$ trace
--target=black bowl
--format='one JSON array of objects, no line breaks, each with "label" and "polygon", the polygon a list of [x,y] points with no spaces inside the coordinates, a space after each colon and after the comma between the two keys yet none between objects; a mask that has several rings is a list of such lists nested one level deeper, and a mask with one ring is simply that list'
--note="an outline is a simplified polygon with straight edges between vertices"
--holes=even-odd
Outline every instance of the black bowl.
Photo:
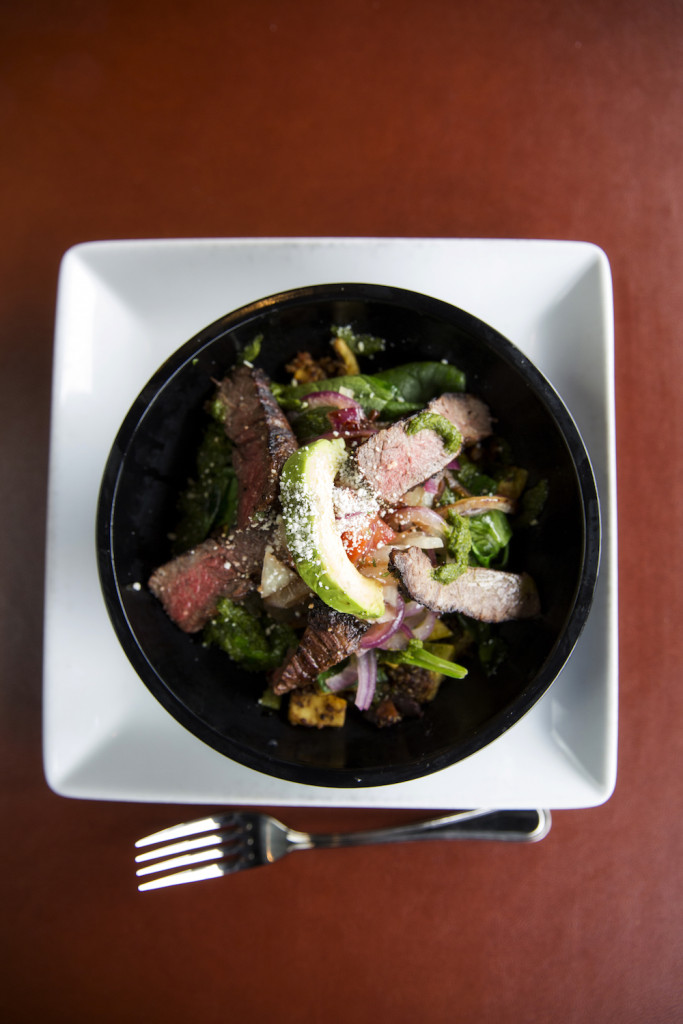
[{"label": "black bowl", "polygon": [[[118,638],[144,684],[181,725],[225,756],[268,775],[300,783],[332,787],[355,787],[391,784],[425,776],[465,758],[496,739],[524,715],[550,686],[572,651],[588,615],[598,571],[600,539],[599,503],[589,458],[571,415],[549,383],[515,346],[477,318],[440,300],[397,288],[360,284],[305,287],[266,298],[222,317],[185,344],[165,362],[141,392],[121,426],[105,468],[97,513],[97,554],[104,599]],[[511,652],[503,669],[489,679],[473,668],[465,680],[447,682],[422,717],[380,730],[352,712],[343,730],[292,728],[283,717],[258,705],[265,680],[237,668],[225,654],[176,629],[144,585],[153,569],[170,558],[168,534],[172,528],[177,494],[187,480],[203,422],[203,403],[213,390],[212,382],[231,368],[237,353],[259,333],[266,338],[257,364],[275,379],[288,380],[285,365],[297,351],[328,352],[331,324],[346,324],[387,339],[386,351],[375,358],[374,370],[417,359],[450,361],[467,373],[467,389],[487,402],[497,420],[497,432],[510,441],[516,461],[549,484],[549,496],[538,525],[515,534],[510,570],[527,570],[537,582],[543,608],[540,619],[501,626]]]}]

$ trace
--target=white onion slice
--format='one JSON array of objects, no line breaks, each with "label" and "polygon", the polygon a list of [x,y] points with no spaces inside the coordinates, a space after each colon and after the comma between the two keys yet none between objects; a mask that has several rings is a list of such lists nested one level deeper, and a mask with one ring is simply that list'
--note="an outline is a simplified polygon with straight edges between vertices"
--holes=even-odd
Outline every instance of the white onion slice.
[{"label": "white onion slice", "polygon": [[357,566],[359,572],[365,577],[377,579],[384,583],[388,570],[390,548],[386,547],[372,552],[372,561],[362,562]]},{"label": "white onion slice", "polygon": [[397,548],[401,550],[404,550],[410,547],[418,547],[426,550],[431,549],[440,549],[444,546],[444,542],[443,538],[435,536],[430,536],[420,532],[407,531],[398,535],[398,540],[394,541],[387,545],[377,548],[377,552],[381,552],[385,549]]},{"label": "white onion slice", "polygon": [[422,506],[402,506],[386,517],[387,522],[395,529],[409,526],[416,527],[422,531],[434,536],[445,537],[449,529],[448,525],[442,516],[433,509]]},{"label": "white onion slice", "polygon": [[[383,596],[385,603],[388,607],[389,611],[397,609],[398,603],[400,602],[404,604],[403,599],[399,594],[398,583],[394,581],[390,581],[384,584]],[[393,616],[389,615],[386,617],[390,618]]]},{"label": "white onion slice", "polygon": [[482,495],[463,498],[453,503],[443,507],[445,511],[450,510],[463,516],[474,516],[489,511],[498,510],[506,514],[512,514],[515,510],[515,501],[503,495]]},{"label": "white onion slice", "polygon": [[270,544],[265,549],[259,590],[263,599],[284,589],[298,578],[297,574],[276,557]]}]

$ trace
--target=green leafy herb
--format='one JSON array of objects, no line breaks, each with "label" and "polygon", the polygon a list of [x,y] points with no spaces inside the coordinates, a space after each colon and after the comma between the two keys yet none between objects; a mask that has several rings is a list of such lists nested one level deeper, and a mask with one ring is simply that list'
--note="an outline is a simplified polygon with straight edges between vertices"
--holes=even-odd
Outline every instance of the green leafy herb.
[{"label": "green leafy herb", "polygon": [[455,471],[455,476],[459,483],[471,494],[476,496],[496,493],[497,487],[496,479],[481,471],[476,464],[463,455],[459,455],[458,460],[460,465],[459,469]]},{"label": "green leafy herb", "polygon": [[455,503],[458,499],[459,495],[454,492],[447,484],[435,502],[435,506],[439,507]]},{"label": "green leafy herb", "polygon": [[406,434],[414,434],[426,429],[432,430],[441,437],[444,449],[451,453],[457,453],[462,445],[462,435],[458,428],[442,415],[437,413],[424,410],[410,420],[405,428]]},{"label": "green leafy herb", "polygon": [[250,364],[254,362],[260,353],[264,335],[260,334],[254,337],[245,347],[241,354],[240,359],[241,362]]},{"label": "green leafy herb", "polygon": [[224,598],[219,602],[216,613],[204,629],[204,641],[209,644],[215,644],[223,650],[238,664],[250,671],[263,671],[274,668],[282,663],[288,649],[297,643],[297,636],[290,627],[275,621],[266,616],[250,611],[245,605],[236,603]]},{"label": "green leafy herb", "polygon": [[471,526],[469,518],[462,516],[452,510],[447,515],[450,531],[446,540],[446,549],[449,556],[458,564],[466,567],[472,543]]},{"label": "green leafy herb", "polygon": [[463,566],[453,562],[449,562],[438,566],[432,570],[432,577],[440,584],[447,585],[455,581],[465,570],[467,566]]},{"label": "green leafy herb", "polygon": [[344,326],[333,326],[332,329],[333,336],[341,338],[355,355],[371,356],[384,350],[386,343],[385,339],[366,333],[356,333],[350,325]]},{"label": "green leafy herb", "polygon": [[469,519],[450,510],[447,519],[450,527],[445,546],[448,560],[443,564],[435,568],[432,573],[434,579],[438,582],[444,584],[452,583],[468,568],[472,539]]},{"label": "green leafy herb", "polygon": [[548,481],[544,479],[540,481],[534,486],[524,492],[521,499],[521,511],[515,523],[516,526],[523,527],[536,525],[546,503],[549,491]]},{"label": "green leafy herb", "polygon": [[393,651],[384,656],[394,664],[402,663],[412,665],[458,679],[463,678],[467,675],[467,671],[464,667],[436,655],[426,648],[422,641],[415,639],[410,639],[406,649],[401,651]]}]

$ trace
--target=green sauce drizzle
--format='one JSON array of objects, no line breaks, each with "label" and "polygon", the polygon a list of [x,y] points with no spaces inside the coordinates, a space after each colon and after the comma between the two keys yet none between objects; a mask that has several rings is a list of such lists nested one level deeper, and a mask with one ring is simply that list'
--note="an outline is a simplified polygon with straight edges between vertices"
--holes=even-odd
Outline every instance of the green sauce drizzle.
[{"label": "green sauce drizzle", "polygon": [[462,443],[462,434],[450,421],[440,414],[426,410],[409,420],[406,426],[406,433],[413,434],[425,429],[432,430],[441,437],[446,451],[456,453],[460,450]]}]

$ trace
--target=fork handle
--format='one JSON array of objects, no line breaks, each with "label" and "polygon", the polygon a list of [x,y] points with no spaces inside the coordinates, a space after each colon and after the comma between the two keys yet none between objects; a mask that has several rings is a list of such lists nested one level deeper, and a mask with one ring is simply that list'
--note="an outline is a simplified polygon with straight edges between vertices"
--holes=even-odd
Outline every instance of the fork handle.
[{"label": "fork handle", "polygon": [[345,833],[313,834],[307,837],[309,841],[301,844],[299,848],[311,849],[336,848],[386,843],[442,839],[461,840],[490,840],[514,842],[535,842],[545,837],[551,828],[551,811],[541,809],[511,810],[476,809],[457,813],[434,819],[393,827]]}]

